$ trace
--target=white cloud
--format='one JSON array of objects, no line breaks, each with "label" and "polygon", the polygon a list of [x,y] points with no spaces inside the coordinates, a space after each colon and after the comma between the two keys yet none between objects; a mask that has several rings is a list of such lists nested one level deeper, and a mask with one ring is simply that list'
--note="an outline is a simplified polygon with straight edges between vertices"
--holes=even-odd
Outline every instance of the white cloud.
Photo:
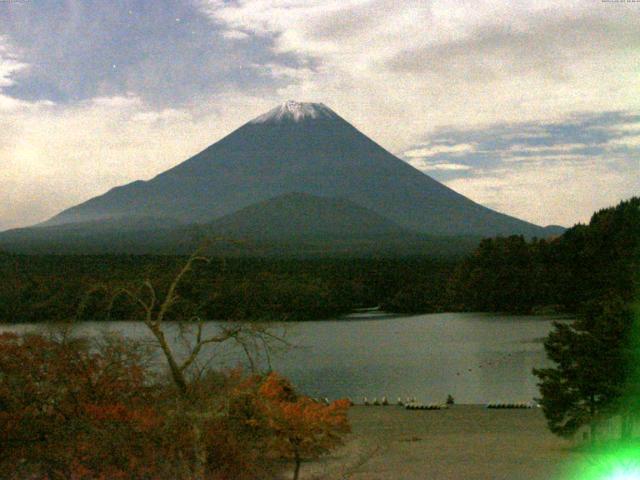
[{"label": "white cloud", "polygon": [[594,211],[618,203],[621,199],[637,195],[640,182],[640,159],[631,160],[632,165],[622,170],[599,158],[578,163],[560,163],[550,167],[548,163],[542,161],[522,164],[517,167],[501,168],[476,177],[460,178],[445,182],[448,186],[479,203],[537,224],[559,224],[569,227],[578,221],[587,222]]},{"label": "white cloud", "polygon": [[562,119],[574,111],[594,112],[607,110],[640,108],[640,78],[637,74],[637,49],[640,45],[640,32],[637,28],[640,10],[628,5],[616,8],[606,4],[580,1],[500,2],[489,0],[477,2],[394,0],[238,0],[230,3],[216,0],[204,3],[212,19],[230,28],[272,38],[274,51],[298,56],[307,72],[277,91],[280,98],[318,99],[333,107],[376,140],[395,151],[400,151],[419,142],[426,133],[445,125],[485,125],[503,122]]},{"label": "white cloud", "polygon": [[230,40],[244,40],[249,39],[250,35],[240,30],[226,30],[222,32],[223,39],[224,38]]},{"label": "white cloud", "polygon": [[21,101],[8,96],[4,95],[0,92],[0,113],[5,112],[10,112],[18,109],[27,106],[26,102]]},{"label": "white cloud", "polygon": [[14,79],[11,77],[16,73],[29,67],[28,65],[19,61],[16,56],[11,50],[8,44],[8,40],[4,37],[0,35],[0,88],[6,87],[15,84]]},{"label": "white cloud", "polygon": [[126,96],[98,97],[94,97],[88,102],[98,107],[104,107],[108,109],[122,109],[139,108],[142,104],[141,99],[133,94],[130,94]]},{"label": "white cloud", "polygon": [[518,144],[514,144],[509,147],[507,153],[514,152],[526,152],[537,153],[570,151],[573,150],[588,147],[588,144],[578,143],[570,143],[566,144],[537,145]]},{"label": "white cloud", "polygon": [[473,152],[475,149],[474,145],[468,144],[445,145],[441,144],[433,144],[431,145],[410,150],[404,153],[404,156],[410,158],[415,158],[428,157],[439,154],[460,154]]},{"label": "white cloud", "polygon": [[629,123],[618,125],[612,130],[625,133],[629,132],[636,133],[634,132],[640,133],[640,122],[636,123]]},{"label": "white cloud", "polygon": [[[636,148],[640,148],[640,134],[637,135],[630,135],[614,139],[607,142],[607,146],[617,147]],[[640,133],[640,129],[637,131]]]},{"label": "white cloud", "polygon": [[[542,161],[549,162],[581,162],[588,158],[584,155],[572,154],[560,154],[550,155],[548,154],[543,156],[529,155],[511,155],[502,157],[502,160],[507,163],[514,162],[538,162]],[[589,164],[585,164],[586,167]]]},{"label": "white cloud", "polygon": [[132,116],[131,119],[134,122],[150,123],[159,122],[176,122],[181,121],[188,122],[192,121],[192,115],[187,111],[171,108],[158,111],[142,111]]},{"label": "white cloud", "polygon": [[435,163],[431,164],[427,163],[422,163],[421,169],[427,171],[464,171],[472,169],[470,166],[461,164],[453,163]]}]

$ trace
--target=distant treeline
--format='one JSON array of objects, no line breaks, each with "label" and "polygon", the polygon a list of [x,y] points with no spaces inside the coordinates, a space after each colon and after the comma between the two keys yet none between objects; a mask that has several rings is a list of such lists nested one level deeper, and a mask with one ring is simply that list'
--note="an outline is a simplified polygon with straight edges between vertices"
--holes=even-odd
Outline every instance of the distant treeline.
[{"label": "distant treeline", "polygon": [[[629,303],[637,290],[640,262],[640,197],[595,213],[589,225],[577,225],[555,239],[527,241],[521,236],[482,240],[475,252],[464,259],[415,255],[403,257],[331,258],[239,257],[227,258],[215,257],[208,263],[202,263],[181,283],[180,306],[171,314],[211,319],[308,320],[334,317],[363,307],[379,306],[388,311],[408,313],[447,311],[486,311],[527,313],[547,310],[577,312],[587,301],[615,297]],[[124,296],[112,297],[118,288],[139,289],[143,281],[149,279],[159,290],[166,289],[185,260],[184,256],[124,255],[26,255],[0,254],[0,322],[56,321],[71,318],[102,320],[136,318],[137,307]]]},{"label": "distant treeline", "polygon": [[[200,263],[185,279],[179,292],[181,302],[174,315],[191,315],[209,319],[254,320],[309,320],[333,317],[359,308],[377,306],[396,311],[427,312],[442,310],[446,305],[446,285],[457,261],[416,256],[404,258],[287,259],[283,258],[213,258],[208,264]],[[135,292],[146,278],[161,290],[166,289],[186,259],[182,256],[110,255],[67,256],[49,255],[5,255],[0,255],[0,322],[22,322],[53,321],[74,318],[99,320],[108,319],[122,320],[136,317],[136,306],[123,295],[112,301],[114,293],[123,287]]]}]

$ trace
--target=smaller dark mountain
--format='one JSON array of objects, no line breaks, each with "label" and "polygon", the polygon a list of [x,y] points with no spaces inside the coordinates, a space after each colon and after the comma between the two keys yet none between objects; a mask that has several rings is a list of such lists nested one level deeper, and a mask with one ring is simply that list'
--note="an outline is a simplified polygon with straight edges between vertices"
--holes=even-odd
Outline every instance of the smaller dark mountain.
[{"label": "smaller dark mountain", "polygon": [[567,228],[562,226],[556,225],[550,225],[543,227],[543,234],[538,238],[545,238],[556,237],[561,235],[568,230],[567,229]]},{"label": "smaller dark mountain", "polygon": [[218,236],[233,238],[249,238],[259,240],[323,239],[358,238],[366,238],[384,236],[416,235],[386,218],[349,200],[317,196],[304,193],[289,193],[247,207],[209,223],[206,228]]}]

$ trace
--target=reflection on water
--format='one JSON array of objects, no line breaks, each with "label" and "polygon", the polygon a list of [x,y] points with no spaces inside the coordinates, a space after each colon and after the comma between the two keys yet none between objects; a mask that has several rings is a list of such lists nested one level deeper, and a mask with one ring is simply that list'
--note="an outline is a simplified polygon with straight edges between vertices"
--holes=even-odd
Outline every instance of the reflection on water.
[{"label": "reflection on water", "polygon": [[[390,399],[414,397],[423,402],[441,402],[451,393],[458,403],[528,402],[538,395],[535,378],[531,373],[532,368],[547,365],[541,340],[550,330],[552,317],[511,316],[483,314],[453,313],[410,316],[385,316],[375,313],[369,318],[361,312],[355,320],[304,322],[286,324],[280,328],[295,347],[276,355],[272,360],[274,369],[290,377],[299,388],[310,395],[333,398],[348,397],[356,399],[386,396]],[[103,332],[116,331],[132,338],[143,339],[149,336],[145,326],[135,322],[86,322],[77,327],[79,335],[95,336]],[[214,347],[204,352],[207,356],[215,355],[213,365],[231,367],[243,361],[243,353],[229,345],[223,348]],[[46,328],[41,325],[3,325],[0,331],[40,331]],[[217,327],[216,322],[210,322],[207,326],[211,331]],[[174,344],[179,351],[181,343],[174,337]],[[176,326],[171,326],[172,332],[177,335]]]}]

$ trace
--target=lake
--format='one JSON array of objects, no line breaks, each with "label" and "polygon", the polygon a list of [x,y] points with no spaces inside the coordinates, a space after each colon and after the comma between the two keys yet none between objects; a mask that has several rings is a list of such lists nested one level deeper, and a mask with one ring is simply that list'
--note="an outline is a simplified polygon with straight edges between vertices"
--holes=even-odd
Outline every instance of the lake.
[{"label": "lake", "polygon": [[[522,316],[470,313],[449,313],[403,316],[374,313],[361,313],[334,320],[290,323],[277,327],[294,347],[276,354],[272,360],[273,368],[290,378],[303,391],[311,396],[331,398],[350,397],[360,403],[365,395],[370,400],[387,396],[392,403],[399,397],[414,397],[422,403],[443,402],[449,393],[460,403],[527,402],[538,396],[535,379],[531,372],[532,368],[548,365],[541,340],[550,330],[552,321],[559,317],[541,316]],[[144,324],[136,322],[86,322],[78,325],[76,332],[80,335],[95,336],[105,332],[119,332],[131,338],[144,339],[150,337]],[[229,368],[245,360],[240,350],[229,346],[213,347],[203,353],[210,357],[215,354],[212,364]],[[47,327],[41,324],[0,325],[0,331],[44,331]],[[219,324],[209,321],[206,329],[213,330]],[[176,337],[177,325],[166,325]],[[173,338],[173,344],[180,348],[179,338]]]}]

